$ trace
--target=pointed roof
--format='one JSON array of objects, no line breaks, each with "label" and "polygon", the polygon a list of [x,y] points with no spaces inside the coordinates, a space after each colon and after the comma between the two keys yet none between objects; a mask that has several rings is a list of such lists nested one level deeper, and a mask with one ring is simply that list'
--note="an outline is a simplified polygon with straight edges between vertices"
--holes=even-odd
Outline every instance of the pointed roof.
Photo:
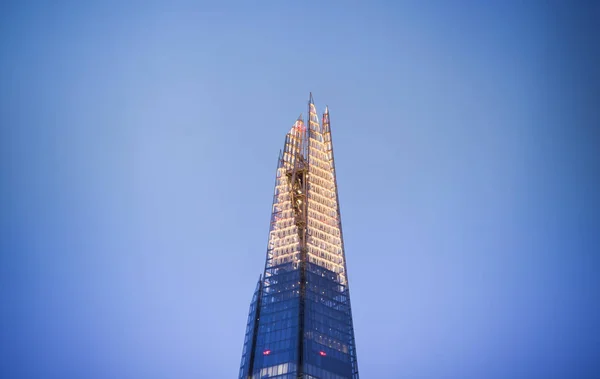
[{"label": "pointed roof", "polygon": [[330,132],[330,128],[329,111],[328,106],[326,106],[322,119],[323,125],[322,124],[323,129],[323,133],[325,133]]},{"label": "pointed roof", "polygon": [[302,121],[303,123],[303,114],[301,113],[297,119],[297,121]]},{"label": "pointed roof", "polygon": [[313,97],[312,92],[310,92],[309,97],[309,104],[313,104],[314,106],[314,101]]}]

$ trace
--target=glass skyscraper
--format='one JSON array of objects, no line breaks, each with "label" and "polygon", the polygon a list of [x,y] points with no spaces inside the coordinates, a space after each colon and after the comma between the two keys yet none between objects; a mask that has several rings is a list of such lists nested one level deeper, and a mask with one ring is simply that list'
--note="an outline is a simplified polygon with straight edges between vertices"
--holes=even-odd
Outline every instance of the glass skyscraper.
[{"label": "glass skyscraper", "polygon": [[329,113],[327,107],[320,123],[311,93],[308,106],[308,125],[299,117],[286,135],[284,147],[279,156],[264,274],[260,277],[251,302],[239,376],[240,379],[274,378],[281,379],[359,379],[358,370],[338,197]]}]

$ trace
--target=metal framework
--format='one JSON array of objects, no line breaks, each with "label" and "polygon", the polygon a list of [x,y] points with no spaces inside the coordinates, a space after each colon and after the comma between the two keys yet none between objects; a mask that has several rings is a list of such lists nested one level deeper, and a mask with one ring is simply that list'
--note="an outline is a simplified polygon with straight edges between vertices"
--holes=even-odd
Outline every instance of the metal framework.
[{"label": "metal framework", "polygon": [[311,92],[308,104],[308,126],[300,115],[286,136],[283,150],[279,154],[269,237],[264,275],[260,278],[251,304],[239,378],[244,379],[270,378],[285,379],[338,379],[347,378],[358,379],[358,371],[338,197],[329,112],[327,107],[320,124]]}]

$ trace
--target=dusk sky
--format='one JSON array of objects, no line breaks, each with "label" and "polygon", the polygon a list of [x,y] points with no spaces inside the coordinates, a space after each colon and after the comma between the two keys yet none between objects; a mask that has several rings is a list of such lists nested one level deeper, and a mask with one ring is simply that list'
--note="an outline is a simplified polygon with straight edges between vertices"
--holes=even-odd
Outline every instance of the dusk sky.
[{"label": "dusk sky", "polygon": [[360,376],[364,379],[587,379],[600,378],[600,1],[405,1],[117,2],[82,1],[3,1],[0,5],[0,378],[168,379],[237,378],[249,303],[264,265],[277,156],[287,132],[302,111],[305,115],[311,90],[320,114],[328,104],[330,110]]}]

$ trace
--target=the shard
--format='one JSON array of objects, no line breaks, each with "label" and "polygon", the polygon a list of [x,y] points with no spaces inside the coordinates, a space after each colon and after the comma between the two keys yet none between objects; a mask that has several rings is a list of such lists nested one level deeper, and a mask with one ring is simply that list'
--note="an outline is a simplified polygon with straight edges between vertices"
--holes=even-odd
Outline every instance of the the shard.
[{"label": "the shard", "polygon": [[286,135],[284,147],[279,156],[264,274],[259,279],[250,307],[239,375],[240,379],[274,378],[281,379],[342,379],[359,378],[340,214],[329,113],[327,107],[320,121],[311,94],[308,104],[308,124],[300,115]]}]

